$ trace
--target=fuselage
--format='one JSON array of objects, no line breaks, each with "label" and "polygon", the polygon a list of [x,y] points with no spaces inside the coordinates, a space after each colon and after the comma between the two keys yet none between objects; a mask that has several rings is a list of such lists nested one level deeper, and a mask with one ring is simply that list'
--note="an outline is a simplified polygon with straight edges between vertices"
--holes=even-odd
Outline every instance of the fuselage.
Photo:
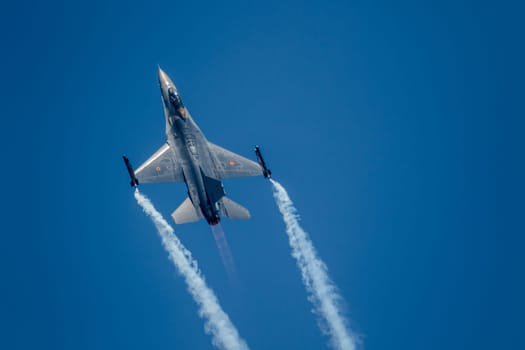
[{"label": "fuselage", "polygon": [[168,143],[175,159],[179,161],[183,169],[183,173],[189,196],[196,210],[202,214],[211,226],[220,222],[217,200],[221,199],[210,195],[208,178],[219,179],[216,169],[214,157],[208,146],[208,142],[184,105],[180,96],[175,86],[171,80],[163,71],[159,69],[159,79],[166,122],[166,135]]}]

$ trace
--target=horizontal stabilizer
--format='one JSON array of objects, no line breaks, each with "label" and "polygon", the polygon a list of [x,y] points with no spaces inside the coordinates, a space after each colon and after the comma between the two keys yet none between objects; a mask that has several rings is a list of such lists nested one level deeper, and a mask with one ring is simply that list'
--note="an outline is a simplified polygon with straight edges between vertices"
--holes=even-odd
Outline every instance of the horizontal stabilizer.
[{"label": "horizontal stabilizer", "polygon": [[182,224],[194,222],[200,220],[202,217],[200,213],[201,212],[197,212],[190,198],[186,198],[186,199],[171,215],[176,224]]},{"label": "horizontal stabilizer", "polygon": [[231,219],[250,219],[250,214],[248,210],[237,203],[233,201],[227,197],[223,197],[220,202],[220,210],[222,215]]}]

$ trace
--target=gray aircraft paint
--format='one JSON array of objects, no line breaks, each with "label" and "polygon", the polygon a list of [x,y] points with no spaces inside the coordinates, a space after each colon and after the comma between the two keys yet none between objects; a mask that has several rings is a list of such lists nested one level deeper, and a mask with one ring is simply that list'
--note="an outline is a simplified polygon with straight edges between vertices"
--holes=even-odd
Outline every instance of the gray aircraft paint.
[{"label": "gray aircraft paint", "polygon": [[149,159],[136,169],[135,175],[140,183],[185,182],[188,190],[189,199],[185,201],[171,214],[177,224],[191,222],[204,218],[212,225],[219,223],[220,215],[237,219],[249,219],[249,211],[225,196],[224,188],[220,180],[228,178],[263,175],[263,169],[259,164],[209,142],[195,122],[182,101],[181,97],[172,81],[164,71],[159,67],[158,75],[165,115],[167,143],[160,147]]}]

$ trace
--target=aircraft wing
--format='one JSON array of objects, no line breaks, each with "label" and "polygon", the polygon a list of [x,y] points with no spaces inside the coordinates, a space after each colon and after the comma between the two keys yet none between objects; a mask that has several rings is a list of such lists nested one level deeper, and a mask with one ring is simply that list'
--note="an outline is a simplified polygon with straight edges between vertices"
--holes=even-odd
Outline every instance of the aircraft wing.
[{"label": "aircraft wing", "polygon": [[220,178],[221,179],[263,175],[263,172],[261,166],[255,162],[223,148],[212,143],[208,142],[210,150],[215,156],[216,160],[218,161],[216,165]]},{"label": "aircraft wing", "polygon": [[170,146],[166,143],[161,147],[145,162],[141,166],[135,170],[135,174],[140,183],[154,183],[177,182],[183,182],[184,178],[182,168],[170,151]]}]

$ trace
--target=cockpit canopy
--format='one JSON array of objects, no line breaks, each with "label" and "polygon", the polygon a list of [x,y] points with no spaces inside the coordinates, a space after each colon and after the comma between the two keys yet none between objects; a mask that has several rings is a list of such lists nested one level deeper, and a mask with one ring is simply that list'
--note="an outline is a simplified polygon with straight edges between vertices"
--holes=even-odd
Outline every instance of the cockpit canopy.
[{"label": "cockpit canopy", "polygon": [[177,110],[184,107],[181,97],[177,94],[173,88],[170,88],[168,91],[168,96],[170,104],[172,105],[175,110]]}]

